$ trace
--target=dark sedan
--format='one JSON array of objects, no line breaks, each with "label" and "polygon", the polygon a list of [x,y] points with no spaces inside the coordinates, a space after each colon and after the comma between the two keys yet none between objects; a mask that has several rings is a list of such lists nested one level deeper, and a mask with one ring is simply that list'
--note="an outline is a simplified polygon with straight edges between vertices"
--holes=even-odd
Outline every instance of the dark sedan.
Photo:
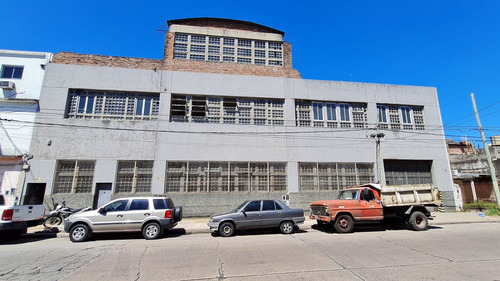
[{"label": "dark sedan", "polygon": [[295,225],[303,223],[305,219],[303,210],[290,208],[280,201],[276,200],[253,200],[244,202],[233,211],[219,214],[212,215],[207,223],[210,228],[211,232],[218,232],[221,236],[226,237],[234,235],[236,229],[245,229],[268,228],[279,227],[282,234],[289,234],[293,232]]}]

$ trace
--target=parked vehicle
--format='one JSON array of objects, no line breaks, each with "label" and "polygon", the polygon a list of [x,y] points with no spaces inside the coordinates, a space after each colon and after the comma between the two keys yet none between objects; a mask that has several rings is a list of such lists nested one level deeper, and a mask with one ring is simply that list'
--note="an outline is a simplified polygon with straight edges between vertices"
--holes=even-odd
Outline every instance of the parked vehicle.
[{"label": "parked vehicle", "polygon": [[63,201],[62,204],[55,203],[55,205],[53,202],[54,208],[54,210],[50,211],[48,215],[44,217],[43,224],[46,227],[50,227],[60,225],[64,220],[66,218],[73,214],[85,211],[91,210],[91,208],[89,207],[85,207],[77,209],[73,209],[69,207],[67,207],[65,201]]},{"label": "parked vehicle", "polygon": [[0,194],[0,212],[1,216],[0,225],[0,236],[5,237],[17,237],[21,235],[26,233],[28,227],[36,226],[42,223],[45,211],[44,205],[23,205],[5,206],[5,200],[3,194]]},{"label": "parked vehicle", "polygon": [[182,220],[182,207],[175,207],[173,202],[170,198],[164,197],[134,197],[130,198],[123,198],[112,201],[97,210],[90,211],[74,214],[65,219],[65,223],[64,230],[69,233],[70,240],[74,242],[79,242],[87,240],[92,233],[115,232],[142,232],[144,239],[156,239],[167,230],[176,226],[178,222]]},{"label": "parked vehicle", "polygon": [[215,233],[219,232],[221,236],[226,237],[234,235],[236,229],[245,229],[268,228],[279,227],[282,234],[289,234],[293,232],[295,226],[304,222],[304,213],[302,209],[293,209],[288,207],[280,201],[276,200],[253,200],[244,202],[232,211],[226,213],[216,214],[211,216],[207,224],[210,228],[211,232]]},{"label": "parked vehicle", "polygon": [[319,224],[333,224],[334,229],[340,233],[347,233],[353,231],[354,222],[379,221],[399,221],[406,222],[411,229],[419,231],[428,229],[428,219],[431,219],[431,213],[429,209],[436,209],[440,204],[438,189],[429,184],[411,185],[386,186],[382,187],[377,184],[367,184],[341,191],[336,200],[327,200],[312,202],[310,206],[310,219],[316,219]]}]

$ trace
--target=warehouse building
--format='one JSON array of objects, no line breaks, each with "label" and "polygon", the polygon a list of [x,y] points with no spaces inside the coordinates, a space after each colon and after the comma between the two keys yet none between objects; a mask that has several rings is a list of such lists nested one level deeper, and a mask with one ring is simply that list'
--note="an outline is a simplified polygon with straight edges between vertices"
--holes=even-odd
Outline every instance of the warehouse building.
[{"label": "warehouse building", "polygon": [[[46,71],[31,151],[30,174],[27,178],[26,188],[45,188],[45,200],[65,201],[75,207],[87,205],[99,206],[116,197],[166,194],[184,208],[185,216],[200,216],[230,209],[244,200],[258,198],[286,199],[291,206],[307,209],[310,201],[335,197],[340,189],[362,183],[380,181],[387,184],[433,183],[442,190],[446,207],[454,206],[452,183],[436,88],[424,87],[312,80],[302,79],[300,73],[292,67],[291,44],[283,41],[284,32],[250,22],[211,18],[194,18],[168,21],[169,30],[165,34],[164,58],[160,60],[67,53],[56,53]],[[377,161],[376,141],[380,139],[380,161]]]}]

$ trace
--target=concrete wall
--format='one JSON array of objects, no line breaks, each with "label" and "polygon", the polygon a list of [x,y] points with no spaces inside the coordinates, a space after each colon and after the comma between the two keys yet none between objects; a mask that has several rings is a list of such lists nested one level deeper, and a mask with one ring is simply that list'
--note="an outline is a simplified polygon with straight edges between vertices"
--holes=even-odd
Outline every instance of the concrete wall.
[{"label": "concrete wall", "polygon": [[[32,154],[36,157],[30,161],[32,167],[27,182],[47,183],[46,195],[51,195],[56,159],[97,160],[94,182],[114,182],[116,160],[154,160],[152,193],[163,194],[166,161],[236,161],[259,162],[287,162],[288,191],[293,193],[290,204],[306,208],[312,199],[324,199],[334,197],[335,193],[298,192],[298,162],[366,162],[375,163],[375,143],[369,136],[373,129],[296,127],[294,99],[304,99],[339,102],[360,102],[368,104],[368,125],[373,128],[377,117],[376,103],[424,106],[426,128],[442,128],[436,88],[282,78],[167,71],[81,65],[49,64],[40,100],[41,111],[36,121],[52,125],[35,128],[35,136],[32,146]],[[177,94],[272,98],[284,99],[286,126],[247,126],[243,125],[184,123],[169,122],[170,97],[172,93]],[[68,95],[68,89],[118,90],[160,93],[160,112],[158,121],[134,121],[63,119]],[[452,182],[444,136],[437,136],[436,131],[383,131],[386,135],[382,142],[382,159],[432,160],[433,181],[448,197],[453,198]],[[174,194],[169,194],[177,205],[183,205],[186,215],[206,215],[215,211],[231,208],[243,200],[255,198],[280,198],[281,194],[266,193],[214,194]],[[79,196],[73,207],[92,205],[92,194]],[[454,204],[449,199],[445,204]]]}]

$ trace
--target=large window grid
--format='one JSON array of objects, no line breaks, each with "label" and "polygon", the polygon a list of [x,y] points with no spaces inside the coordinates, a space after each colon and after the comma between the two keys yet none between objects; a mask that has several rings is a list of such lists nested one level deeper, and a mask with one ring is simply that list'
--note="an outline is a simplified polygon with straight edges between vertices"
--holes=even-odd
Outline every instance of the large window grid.
[{"label": "large window grid", "polygon": [[224,97],[186,96],[173,94],[171,105],[171,116],[170,120],[174,122],[220,123],[227,124],[258,125],[271,125],[284,126],[284,100],[278,100]]},{"label": "large window grid", "polygon": [[129,120],[153,120],[158,118],[159,112],[159,94],[134,93],[124,92],[117,92],[90,90],[79,90],[71,89],[69,92],[69,98],[68,107],[66,115],[67,118],[86,119],[106,119]]},{"label": "large window grid", "polygon": [[299,187],[300,191],[334,191],[365,183],[374,182],[374,172],[372,163],[299,163]]},{"label": "large window grid", "polygon": [[147,193],[151,192],[151,188],[153,172],[153,161],[118,161],[118,165],[116,177],[116,184],[115,193]]},{"label": "large window grid", "polygon": [[408,106],[386,105],[377,105],[378,111],[378,121],[380,129],[409,130],[425,130],[425,122],[424,118],[423,107],[417,106]]},{"label": "large window grid", "polygon": [[274,66],[283,66],[283,42],[262,41],[256,40],[200,35],[176,33],[174,47],[174,59],[180,59],[202,61],[225,62]]},{"label": "large window grid", "polygon": [[367,128],[367,113],[366,104],[346,103],[338,103],[314,101],[298,100],[296,102],[296,121],[297,126],[308,127],[312,126],[316,127],[349,128],[353,127],[356,128]]},{"label": "large window grid", "polygon": [[203,193],[201,192],[269,192],[286,191],[287,187],[287,178],[286,163],[268,162],[168,162],[166,172],[166,181],[165,192],[169,193],[174,192]]},{"label": "large window grid", "polygon": [[428,160],[384,160],[384,165],[386,184],[389,185],[419,184],[423,184],[432,183],[432,175],[431,171],[432,161]]},{"label": "large window grid", "polygon": [[83,160],[58,160],[56,165],[56,169],[54,183],[54,193],[91,193],[95,166],[95,161]]}]

